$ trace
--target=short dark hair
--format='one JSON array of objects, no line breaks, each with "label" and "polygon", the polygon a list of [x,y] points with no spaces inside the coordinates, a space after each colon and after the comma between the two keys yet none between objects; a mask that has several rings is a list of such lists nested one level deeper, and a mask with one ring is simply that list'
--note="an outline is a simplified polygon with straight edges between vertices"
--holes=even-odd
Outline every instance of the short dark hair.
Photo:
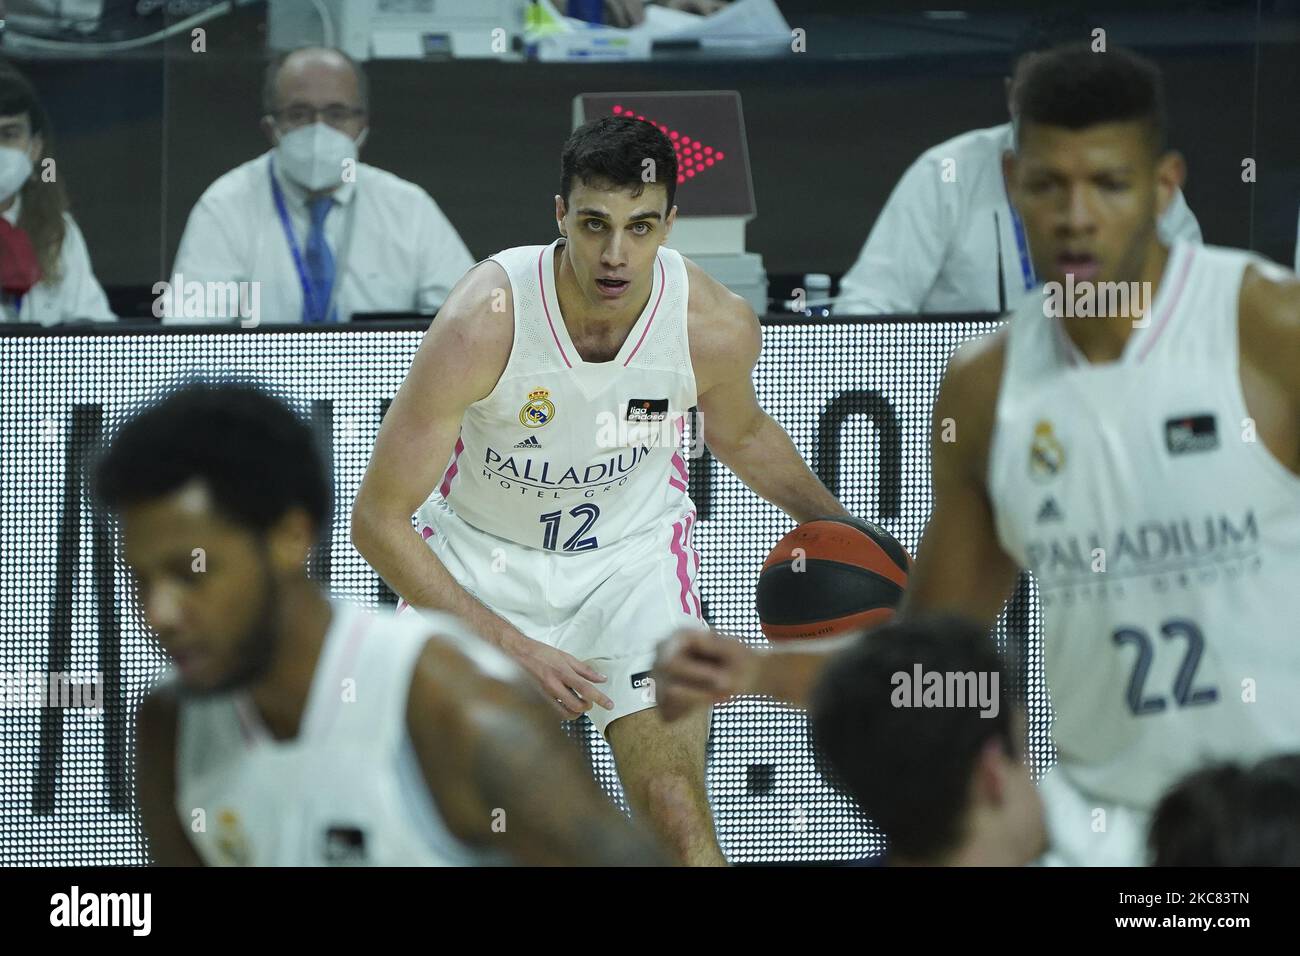
[{"label": "short dark hair", "polygon": [[[981,750],[990,739],[997,739],[1008,755],[1019,756],[1023,749],[1014,737],[1010,688],[1005,666],[985,629],[961,618],[916,618],[892,623],[867,633],[828,665],[814,691],[809,710],[809,731],[827,781],[850,796],[884,833],[893,852],[912,860],[931,860],[956,848],[962,838],[972,773]],[[982,717],[977,707],[899,707],[894,705],[895,673],[911,674],[918,663],[923,671],[999,673],[999,704],[997,716]]]},{"label": "short dark hair", "polygon": [[1156,808],[1149,833],[1149,844],[1156,866],[1300,866],[1300,754],[1286,754],[1265,759],[1249,769],[1233,763],[1215,765],[1191,773],[1167,792]]},{"label": "short dark hair", "polygon": [[640,196],[645,186],[643,160],[653,159],[654,182],[663,183],[667,190],[667,210],[671,211],[674,204],[678,173],[676,154],[670,139],[654,123],[625,116],[607,116],[581,126],[571,134],[564,147],[561,160],[561,195],[567,204],[575,179],[591,186],[598,183],[619,187],[632,187],[632,196]]},{"label": "short dark hair", "polygon": [[1146,125],[1154,155],[1160,155],[1166,148],[1167,127],[1163,83],[1159,69],[1148,60],[1126,49],[1113,48],[1107,52],[1093,52],[1088,43],[1077,43],[1025,56],[1016,70],[1013,110],[1022,128],[1026,122],[1077,130],[1102,123],[1138,121]]},{"label": "short dark hair", "polygon": [[292,507],[302,507],[320,533],[332,508],[332,489],[313,431],[284,402],[259,386],[244,383],[199,381],[183,385],[138,412],[118,428],[94,469],[94,495],[111,512],[166,496],[198,478],[212,495],[217,511],[228,521],[262,535]]},{"label": "short dark hair", "polygon": [[306,45],[276,54],[268,63],[263,79],[262,96],[262,108],[265,115],[273,114],[276,108],[276,87],[279,74],[288,59],[292,56],[306,50],[320,50],[335,53],[350,65],[356,78],[361,109],[368,111],[369,105],[368,78],[362,66],[344,51],[336,48]]}]

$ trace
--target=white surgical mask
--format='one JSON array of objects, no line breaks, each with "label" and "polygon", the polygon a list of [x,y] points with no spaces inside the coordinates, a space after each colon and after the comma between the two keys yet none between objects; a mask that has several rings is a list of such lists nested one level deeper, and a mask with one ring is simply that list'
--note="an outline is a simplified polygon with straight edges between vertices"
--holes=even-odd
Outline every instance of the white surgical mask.
[{"label": "white surgical mask", "polygon": [[326,124],[320,122],[281,134],[275,151],[277,164],[286,176],[306,189],[315,192],[341,185],[346,162],[354,174],[358,148],[365,135],[365,130],[357,142],[346,134]]},{"label": "white surgical mask", "polygon": [[26,151],[7,147],[0,147],[0,202],[6,201],[21,189],[33,173],[33,165]]}]

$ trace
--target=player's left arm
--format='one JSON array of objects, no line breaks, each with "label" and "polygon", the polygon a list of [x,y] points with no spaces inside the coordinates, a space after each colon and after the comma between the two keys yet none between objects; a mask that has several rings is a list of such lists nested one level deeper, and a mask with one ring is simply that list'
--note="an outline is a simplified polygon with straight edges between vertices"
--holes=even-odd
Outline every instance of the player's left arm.
[{"label": "player's left arm", "polygon": [[407,724],[428,788],[446,824],[455,837],[480,850],[501,850],[515,862],[530,865],[584,866],[667,865],[672,861],[641,825],[628,820],[600,791],[574,745],[563,735],[553,712],[522,675],[508,676],[516,667],[505,658],[491,671],[446,640],[434,637],[425,647],[415,669],[408,700]]},{"label": "player's left arm", "polygon": [[761,349],[761,327],[750,305],[690,263],[691,300],[690,348],[698,389],[698,403],[704,439],[710,451],[758,495],[778,507],[800,523],[822,516],[849,514],[810,469],[783,428],[759,406],[751,377]]}]

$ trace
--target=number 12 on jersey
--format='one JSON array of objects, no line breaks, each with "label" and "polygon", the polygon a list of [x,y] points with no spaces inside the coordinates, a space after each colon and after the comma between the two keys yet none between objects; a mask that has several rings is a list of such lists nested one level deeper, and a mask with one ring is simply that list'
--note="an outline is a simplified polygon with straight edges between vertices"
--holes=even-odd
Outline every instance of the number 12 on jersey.
[{"label": "number 12 on jersey", "polygon": [[[581,524],[564,542],[561,550],[573,552],[597,549],[598,545],[596,537],[583,537],[599,517],[600,511],[595,504],[585,503],[570,509],[569,516],[583,520]],[[539,520],[544,526],[542,547],[547,550],[556,551],[563,511],[555,511],[540,515]]]}]

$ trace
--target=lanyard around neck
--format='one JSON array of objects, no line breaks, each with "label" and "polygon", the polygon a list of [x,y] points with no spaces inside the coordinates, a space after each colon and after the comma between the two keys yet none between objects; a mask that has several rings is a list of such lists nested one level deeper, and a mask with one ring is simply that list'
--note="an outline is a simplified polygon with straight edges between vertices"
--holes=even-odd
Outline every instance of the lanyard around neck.
[{"label": "lanyard around neck", "polygon": [[1025,292],[1031,291],[1037,284],[1036,277],[1029,252],[1026,235],[1022,221],[1017,211],[1011,202],[1004,179],[1004,192],[1011,215],[1013,230],[1017,246]]},{"label": "lanyard around neck", "polygon": [[[287,209],[283,193],[274,173],[274,161],[272,158],[268,165],[272,194],[279,218],[289,246],[304,298],[304,310],[306,314],[316,314],[315,301],[302,256]],[[336,256],[334,277],[331,286],[327,307],[332,307],[334,297],[333,293],[337,283],[339,272],[339,261]],[[329,322],[329,314],[325,313],[324,320]]]}]

